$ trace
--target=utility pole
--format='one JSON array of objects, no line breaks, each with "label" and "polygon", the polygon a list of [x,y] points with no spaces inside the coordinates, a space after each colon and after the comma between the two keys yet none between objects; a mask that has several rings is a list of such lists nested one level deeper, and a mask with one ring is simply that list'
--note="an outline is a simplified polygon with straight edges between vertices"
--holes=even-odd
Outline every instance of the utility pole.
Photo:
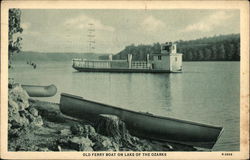
[{"label": "utility pole", "polygon": [[93,23],[89,23],[88,26],[88,35],[87,33],[88,39],[88,44],[87,42],[88,46],[88,52],[90,53],[94,53],[95,49],[95,42],[96,44],[95,39],[95,25]]}]

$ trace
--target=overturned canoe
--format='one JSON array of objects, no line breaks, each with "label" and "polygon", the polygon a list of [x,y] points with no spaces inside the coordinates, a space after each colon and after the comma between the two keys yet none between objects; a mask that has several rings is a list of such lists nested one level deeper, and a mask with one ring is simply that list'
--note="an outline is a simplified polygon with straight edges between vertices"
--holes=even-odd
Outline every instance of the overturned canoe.
[{"label": "overturned canoe", "polygon": [[160,116],[156,116],[151,114],[139,112],[132,111],[125,109],[120,108],[109,105],[91,101],[90,100],[86,100],[81,97],[76,96],[64,93],[62,93],[60,100],[60,111],[66,115],[87,120],[94,122],[99,114],[109,114],[118,116],[121,120],[125,122],[128,129],[131,134],[137,136],[156,140],[172,142],[204,148],[212,149],[217,140],[221,134],[223,129],[222,127],[219,127],[203,124]]},{"label": "overturned canoe", "polygon": [[30,97],[50,97],[55,95],[57,91],[57,90],[56,86],[52,84],[52,85],[47,86],[43,86],[29,85],[22,85],[22,88],[26,90],[26,91]]}]

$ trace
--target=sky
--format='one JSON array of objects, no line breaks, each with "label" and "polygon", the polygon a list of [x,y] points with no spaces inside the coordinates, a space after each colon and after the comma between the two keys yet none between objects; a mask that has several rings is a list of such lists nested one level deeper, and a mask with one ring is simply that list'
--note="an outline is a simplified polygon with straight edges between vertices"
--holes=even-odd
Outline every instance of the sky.
[{"label": "sky", "polygon": [[[95,35],[90,39],[95,41],[94,45],[95,49],[90,51],[97,53],[108,53],[115,54],[124,49],[126,45],[135,44],[152,44],[158,42],[163,43],[168,41],[185,40],[190,40],[205,37],[210,37],[215,35],[236,33],[240,33],[240,14],[239,10],[218,10],[206,9],[200,10],[196,9],[190,10],[186,9],[178,10],[177,9],[173,10],[168,9],[162,10],[148,10],[102,9],[89,10],[85,9],[22,9],[21,21],[21,25],[23,29],[22,38],[22,50],[25,51],[50,52],[76,52],[80,53],[89,52],[89,39],[88,34]],[[90,34],[88,29],[95,29]],[[89,24],[93,24],[92,28]]]}]

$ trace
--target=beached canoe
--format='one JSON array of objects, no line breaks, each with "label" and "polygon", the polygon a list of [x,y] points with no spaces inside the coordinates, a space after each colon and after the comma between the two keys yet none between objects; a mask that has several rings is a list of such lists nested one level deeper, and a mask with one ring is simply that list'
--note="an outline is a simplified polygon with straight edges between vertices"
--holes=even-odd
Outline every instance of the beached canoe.
[{"label": "beached canoe", "polygon": [[60,109],[63,114],[77,118],[88,120],[94,122],[99,114],[109,114],[118,116],[121,120],[125,122],[128,129],[131,134],[135,136],[147,138],[156,140],[172,142],[182,144],[204,148],[212,149],[217,140],[221,134],[223,129],[224,128],[220,127],[193,122],[160,116],[156,116],[151,114],[133,111],[116,107],[109,105],[96,102],[84,99],[80,97],[64,93],[62,93],[60,100]]},{"label": "beached canoe", "polygon": [[57,91],[57,90],[56,86],[52,84],[52,85],[47,86],[43,86],[29,85],[22,85],[22,88],[26,90],[26,91],[30,97],[50,97],[55,95]]}]

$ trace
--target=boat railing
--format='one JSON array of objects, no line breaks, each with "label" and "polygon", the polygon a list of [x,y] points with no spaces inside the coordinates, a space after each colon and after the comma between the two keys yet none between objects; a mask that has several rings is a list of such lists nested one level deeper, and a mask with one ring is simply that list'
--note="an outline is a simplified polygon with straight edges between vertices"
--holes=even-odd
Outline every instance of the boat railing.
[{"label": "boat railing", "polygon": [[87,60],[83,61],[73,61],[73,65],[74,67],[87,68],[111,68],[110,61],[92,61]]},{"label": "boat railing", "polygon": [[[73,67],[82,68],[129,68],[129,62],[126,60],[91,60],[77,59],[73,59]],[[146,61],[132,61],[131,64],[131,68],[134,69],[151,69],[152,67],[151,63]]]},{"label": "boat railing", "polygon": [[150,69],[151,67],[150,68],[151,64],[146,61],[132,61],[132,68],[139,69]]}]

